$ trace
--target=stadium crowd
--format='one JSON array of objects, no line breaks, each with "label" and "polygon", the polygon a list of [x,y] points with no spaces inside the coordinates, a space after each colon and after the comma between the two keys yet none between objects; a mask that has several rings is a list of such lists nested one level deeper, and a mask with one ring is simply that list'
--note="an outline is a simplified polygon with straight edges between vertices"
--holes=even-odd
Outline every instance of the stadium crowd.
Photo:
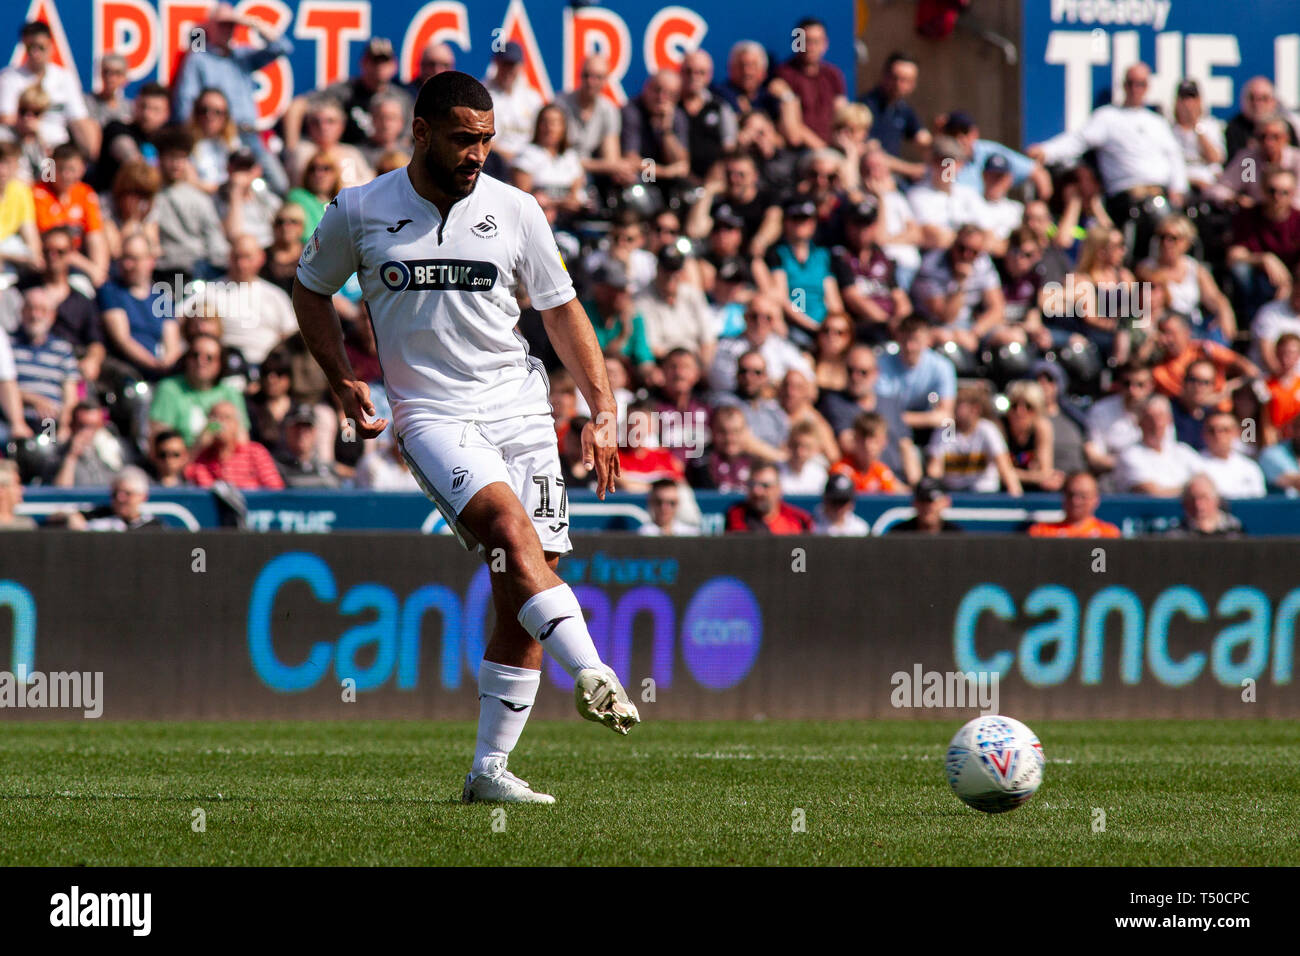
[{"label": "stadium crowd", "polygon": [[[1225,124],[1207,114],[1195,80],[1181,82],[1174,103],[1148,105],[1149,68],[1138,63],[1084,125],[1020,152],[981,136],[979,117],[958,105],[927,122],[909,103],[925,78],[902,51],[883,60],[877,85],[857,101],[826,54],[830,39],[818,19],[801,19],[802,51],[778,60],[756,42],[737,41],[724,64],[697,49],[676,70],[653,74],[621,110],[604,93],[610,65],[599,55],[582,62],[580,87],[545,104],[526,81],[517,44],[496,51],[484,82],[493,96],[496,136],[487,172],[534,194],[546,213],[605,354],[626,435],[622,488],[649,494],[650,534],[692,533],[694,489],[744,494],[725,519],[728,531],[869,533],[851,507],[858,494],[912,494],[918,513],[905,530],[945,531],[948,493],[1060,492],[1065,520],[1032,526],[1033,535],[1110,536],[1119,530],[1094,516],[1103,493],[1181,496],[1184,535],[1238,532],[1227,501],[1300,490],[1300,126],[1261,76],[1243,88],[1240,112]],[[112,487],[113,507],[74,526],[137,527],[147,487],[418,489],[391,437],[357,443],[299,337],[289,298],[297,259],[332,197],[408,162],[413,95],[424,78],[456,67],[453,47],[431,44],[413,84],[399,84],[393,43],[379,36],[365,43],[357,76],[296,98],[274,131],[257,131],[252,73],[292,47],[223,3],[212,9],[205,50],[187,54],[171,88],[148,82],[126,99],[126,61],[112,54],[98,62],[99,91],[85,95],[76,75],[50,62],[50,28],[36,21],[22,27],[23,62],[0,71],[0,446],[0,526],[12,524],[23,484]],[[520,332],[547,365],[565,476],[574,488],[588,483],[577,440],[588,411],[521,292]],[[387,414],[374,340],[355,276],[335,298],[352,363]],[[263,36],[257,49],[232,40],[240,22]],[[784,502],[790,494],[820,497],[813,513]]]}]

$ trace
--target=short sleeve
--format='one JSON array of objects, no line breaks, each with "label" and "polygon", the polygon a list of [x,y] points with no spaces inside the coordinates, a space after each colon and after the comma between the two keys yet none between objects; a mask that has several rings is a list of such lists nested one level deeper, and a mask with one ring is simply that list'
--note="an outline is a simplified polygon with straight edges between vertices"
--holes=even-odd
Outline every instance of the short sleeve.
[{"label": "short sleeve", "polygon": [[534,308],[540,311],[557,307],[573,299],[575,295],[572,282],[544,213],[535,199],[529,195],[523,202],[521,213],[523,221],[522,244],[517,272]]},{"label": "short sleeve", "polygon": [[16,369],[8,334],[0,327],[0,382],[8,382],[15,381],[17,377]]},{"label": "short sleeve", "polygon": [[103,219],[98,196],[87,187],[86,193],[82,199],[85,213],[85,229],[87,233],[99,232],[103,230]]},{"label": "short sleeve", "polygon": [[940,399],[953,399],[956,395],[956,373],[954,365],[945,359],[940,358],[936,365],[938,373],[937,391]]},{"label": "short sleeve", "polygon": [[321,295],[334,295],[358,268],[359,256],[352,236],[347,208],[346,192],[327,204],[323,215],[315,230],[304,246],[296,273],[298,281],[306,288]]},{"label": "short sleeve", "polygon": [[980,426],[984,434],[984,441],[992,458],[1008,452],[1008,448],[998,425],[990,420],[983,419]]}]

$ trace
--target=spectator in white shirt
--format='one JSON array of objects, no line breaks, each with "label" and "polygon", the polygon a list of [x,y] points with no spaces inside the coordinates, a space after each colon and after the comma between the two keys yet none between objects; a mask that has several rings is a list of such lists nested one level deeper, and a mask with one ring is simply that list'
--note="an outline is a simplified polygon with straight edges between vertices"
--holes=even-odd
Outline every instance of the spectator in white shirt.
[{"label": "spectator in white shirt", "polygon": [[650,523],[639,526],[637,533],[642,536],[696,536],[699,530],[678,518],[681,502],[682,490],[674,480],[667,478],[661,478],[653,482],[647,496],[647,508],[651,519]]},{"label": "spectator in white shirt", "polygon": [[742,355],[750,351],[757,351],[764,359],[771,380],[782,380],[790,369],[797,369],[811,379],[816,378],[802,352],[775,331],[783,313],[780,304],[767,296],[757,295],[750,300],[745,312],[746,331],[740,336],[723,339],[716,344],[716,356],[709,368],[709,384],[715,391],[730,392],[735,390],[737,363]]},{"label": "spectator in white shirt", "polygon": [[674,348],[683,347],[697,352],[706,365],[713,360],[716,340],[708,303],[701,288],[686,281],[686,257],[674,246],[667,246],[658,255],[656,274],[645,293],[635,298],[634,303],[643,320],[645,330],[651,349],[657,358],[663,357]]},{"label": "spectator in white shirt", "polygon": [[1173,113],[1172,132],[1183,153],[1189,186],[1204,191],[1211,187],[1222,171],[1226,153],[1223,122],[1205,113],[1198,82],[1187,78],[1178,85]]},{"label": "spectator in white shirt", "polygon": [[357,488],[383,492],[402,491],[419,492],[420,488],[393,437],[393,429],[388,429],[370,444],[357,466],[354,480]]},{"label": "spectator in white shirt", "polygon": [[975,190],[955,181],[964,161],[964,154],[959,144],[950,137],[941,136],[936,138],[931,148],[926,177],[908,191],[907,197],[922,231],[921,246],[931,249],[946,249],[955,241],[957,230],[964,224],[981,222],[986,214],[984,200]]},{"label": "spectator in white shirt", "polygon": [[1251,360],[1275,376],[1284,370],[1277,358],[1276,345],[1278,338],[1285,333],[1300,334],[1300,268],[1298,268],[1291,284],[1290,293],[1286,298],[1273,300],[1258,311],[1251,325]]},{"label": "spectator in white shirt", "polygon": [[0,71],[0,125],[13,126],[17,119],[19,96],[30,87],[39,85],[50,98],[50,106],[42,114],[39,130],[41,140],[51,148],[73,139],[90,159],[97,158],[101,142],[102,129],[89,117],[81,84],[75,72],[50,62],[53,46],[53,38],[49,26],[41,21],[31,21],[19,31],[25,54],[23,61]]},{"label": "spectator in white shirt", "polygon": [[1142,405],[1154,392],[1154,378],[1150,367],[1139,363],[1131,363],[1119,369],[1116,393],[1097,400],[1089,410],[1087,418],[1087,439],[1084,445],[1084,453],[1090,468],[1097,473],[1109,472],[1115,468],[1120,454],[1131,446],[1141,442],[1141,432],[1138,426],[1138,414]]},{"label": "spectator in white shirt", "polygon": [[227,281],[207,283],[203,293],[206,304],[217,309],[223,320],[222,343],[226,347],[238,349],[249,364],[260,365],[274,348],[299,330],[289,296],[279,287],[258,275],[265,262],[265,252],[254,237],[243,234],[232,244]]},{"label": "spectator in white shirt", "polygon": [[1141,431],[1141,440],[1118,455],[1115,479],[1119,491],[1163,497],[1177,497],[1192,476],[1204,470],[1202,460],[1192,448],[1172,438],[1172,409],[1169,400],[1160,394],[1145,399],[1138,414],[1138,424]]},{"label": "spectator in white shirt", "polygon": [[827,484],[828,470],[824,457],[820,452],[820,443],[816,427],[812,422],[803,421],[792,424],[786,443],[788,458],[778,466],[782,490],[789,495],[815,495],[821,493]]},{"label": "spectator in white shirt", "polygon": [[1201,467],[1197,469],[1208,476],[1221,496],[1226,499],[1263,497],[1266,493],[1265,478],[1259,465],[1246,455],[1236,450],[1235,445],[1241,433],[1241,427],[1234,415],[1228,412],[1217,412],[1206,418],[1204,429],[1205,450],[1201,454]]},{"label": "spectator in white shirt", "polygon": [[545,212],[554,211],[556,217],[565,221],[580,212],[587,204],[586,175],[577,151],[572,148],[567,125],[567,115],[558,105],[552,104],[542,108],[537,115],[532,142],[521,149],[514,161],[513,184],[520,189],[533,194]]},{"label": "spectator in white shirt", "polygon": [[[833,474],[825,484],[822,500],[814,512],[814,533],[831,536],[860,537],[870,536],[871,530],[870,525],[855,513],[856,489],[852,478],[843,474]],[[783,491],[794,494],[783,484]]]},{"label": "spectator in white shirt", "polygon": [[1012,169],[1006,158],[998,153],[991,153],[986,161],[982,170],[984,211],[979,223],[989,235],[990,239],[988,250],[989,254],[1001,258],[1007,251],[1007,240],[1012,231],[1022,224],[1025,205],[1007,196],[1014,182]]},{"label": "spectator in white shirt", "polygon": [[[1095,149],[1103,186],[1107,194],[1106,209],[1114,223],[1128,222],[1131,212],[1156,195],[1165,195],[1174,206],[1182,207],[1189,187],[1182,149],[1166,120],[1146,107],[1145,102],[1150,82],[1150,67],[1138,62],[1125,71],[1122,104],[1103,106],[1095,111],[1081,128],[1063,133],[1026,151],[1029,156],[1046,164],[1074,164],[1088,151]],[[1137,235],[1134,248],[1145,251],[1144,235]]]},{"label": "spectator in white shirt", "polygon": [[527,146],[533,137],[537,116],[544,104],[542,98],[530,85],[522,68],[524,50],[517,42],[511,41],[493,56],[491,72],[484,82],[492,97],[496,135],[493,142],[493,152],[508,164]]},{"label": "spectator in white shirt", "polygon": [[958,390],[953,420],[934,431],[927,447],[929,459],[925,470],[928,477],[942,481],[950,490],[989,493],[1003,491],[1014,496],[1022,495],[1022,488],[1001,429],[988,417],[989,399],[985,383],[964,386]]}]

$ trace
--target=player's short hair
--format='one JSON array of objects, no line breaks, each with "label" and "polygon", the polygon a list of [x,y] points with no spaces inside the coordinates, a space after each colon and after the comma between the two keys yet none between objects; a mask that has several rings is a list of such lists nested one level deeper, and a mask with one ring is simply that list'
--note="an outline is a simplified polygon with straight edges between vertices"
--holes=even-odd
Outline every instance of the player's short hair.
[{"label": "player's short hair", "polygon": [[62,237],[67,239],[75,248],[78,238],[71,227],[65,224],[59,224],[49,228],[40,234],[41,241],[44,243],[53,237]]},{"label": "player's short hair", "polygon": [[923,317],[915,313],[913,313],[899,323],[897,335],[900,339],[909,337],[919,332],[928,332],[930,327],[928,321]]},{"label": "player's short hair", "polygon": [[167,126],[157,131],[153,138],[153,144],[160,155],[171,152],[179,152],[188,155],[193,151],[195,142],[194,137],[186,128],[175,126]]},{"label": "player's short hair", "polygon": [[670,478],[660,478],[652,482],[649,490],[652,495],[655,491],[669,490],[673,490],[677,488],[677,482]]},{"label": "player's short hair", "polygon": [[726,404],[719,407],[713,412],[712,420],[714,427],[723,422],[738,419],[743,422],[745,420],[743,410],[737,405]]},{"label": "player's short hair", "polygon": [[38,20],[25,23],[21,28],[19,34],[21,41],[27,41],[39,37],[44,37],[52,39],[52,32],[47,23]]},{"label": "player's short hair", "polygon": [[448,70],[429,78],[420,88],[414,107],[413,115],[430,123],[449,116],[453,109],[462,107],[485,112],[494,109],[491,95],[482,83],[468,74],[453,70]]},{"label": "player's short hair", "polygon": [[137,93],[137,99],[145,97],[160,98],[165,98],[170,100],[170,93],[168,87],[152,80],[141,85]]},{"label": "player's short hair", "polygon": [[113,197],[119,199],[125,195],[134,193],[153,198],[162,187],[161,176],[156,167],[149,165],[145,160],[135,160],[123,164],[114,178],[110,190]]},{"label": "player's short hair", "polygon": [[865,411],[858,414],[854,419],[851,426],[854,434],[860,438],[873,437],[887,431],[887,424],[885,418],[877,412]]},{"label": "player's short hair", "polygon": [[884,64],[884,69],[888,70],[899,63],[917,65],[917,61],[913,55],[906,51],[900,50],[895,50],[889,54]]},{"label": "player's short hair", "polygon": [[49,109],[52,102],[49,95],[40,84],[33,84],[22,91],[19,96],[17,106],[19,111],[30,110],[42,113]]},{"label": "player's short hair", "polygon": [[85,157],[79,146],[69,141],[59,145],[52,150],[51,157],[55,163],[65,162],[70,159],[78,159],[85,162]]},{"label": "player's short hair", "polygon": [[811,421],[805,419],[796,422],[791,425],[788,436],[790,440],[807,436],[816,438],[818,433],[815,424]]}]

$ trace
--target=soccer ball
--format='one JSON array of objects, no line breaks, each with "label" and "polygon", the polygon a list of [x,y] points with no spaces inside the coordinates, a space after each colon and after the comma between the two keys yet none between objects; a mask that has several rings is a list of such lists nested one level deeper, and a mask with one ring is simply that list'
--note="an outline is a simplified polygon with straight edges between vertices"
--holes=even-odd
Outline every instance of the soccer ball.
[{"label": "soccer ball", "polygon": [[949,782],[957,796],[970,807],[988,813],[1002,813],[1016,808],[1029,800],[1041,785],[1044,763],[1043,749],[1037,737],[1024,723],[1005,716],[982,716],[970,721],[959,730],[950,743],[945,760],[945,767]]}]

